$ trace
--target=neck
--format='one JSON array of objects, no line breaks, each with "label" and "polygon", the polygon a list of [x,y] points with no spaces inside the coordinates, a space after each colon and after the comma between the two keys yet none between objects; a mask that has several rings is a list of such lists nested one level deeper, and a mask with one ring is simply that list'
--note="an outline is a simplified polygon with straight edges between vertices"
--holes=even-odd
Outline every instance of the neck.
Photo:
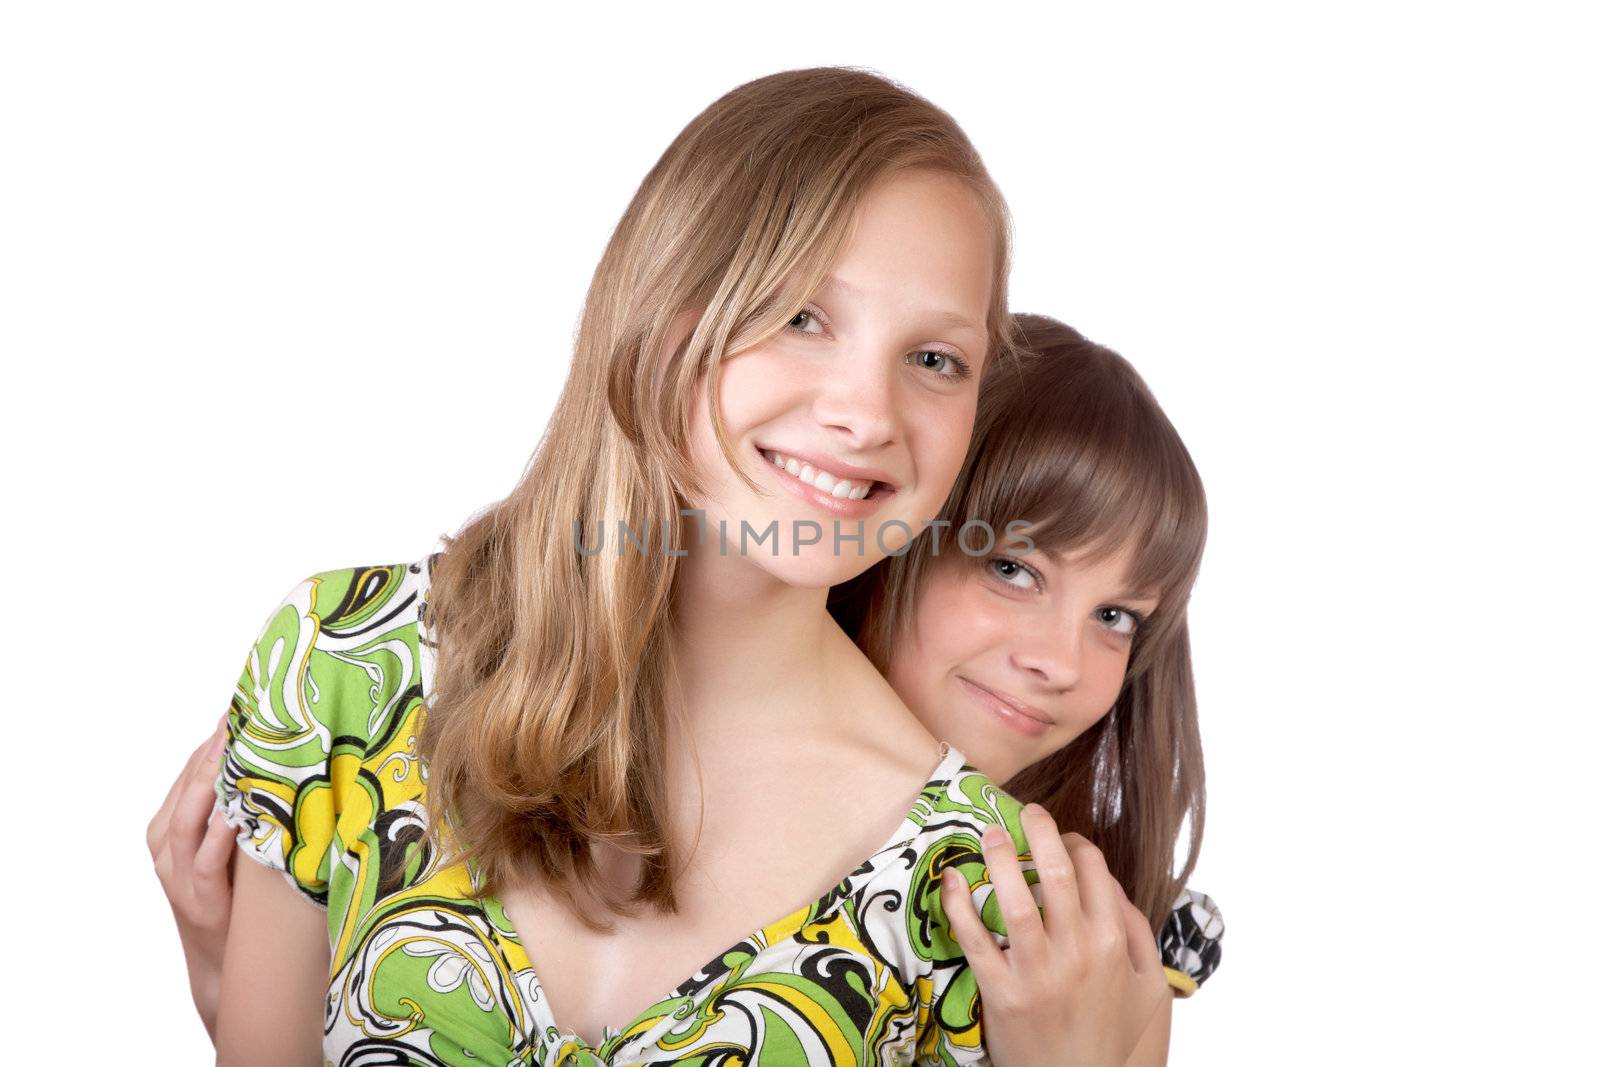
[{"label": "neck", "polygon": [[778,731],[824,729],[836,702],[829,698],[859,678],[860,668],[876,673],[826,611],[827,588],[792,587],[738,554],[720,555],[713,546],[696,546],[679,563],[673,609],[674,661],[687,722],[693,735],[726,737]]},{"label": "neck", "polygon": [[[805,774],[806,760],[859,766],[873,752],[887,764],[921,748],[912,762],[919,773],[931,766],[939,745],[826,610],[827,589],[791,586],[739,554],[720,554],[715,545],[687,547],[689,554],[678,559],[672,605],[671,684],[682,715],[667,715],[661,755],[669,800],[671,833],[686,858],[699,853],[709,783],[748,783],[754,768],[783,768],[784,775]],[[720,788],[722,798],[739,804],[745,785]]]}]

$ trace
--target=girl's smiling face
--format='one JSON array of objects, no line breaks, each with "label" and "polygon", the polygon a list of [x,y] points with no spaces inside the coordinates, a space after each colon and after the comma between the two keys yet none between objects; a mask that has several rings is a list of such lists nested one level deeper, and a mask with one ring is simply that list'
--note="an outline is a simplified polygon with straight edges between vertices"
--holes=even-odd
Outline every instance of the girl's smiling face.
[{"label": "girl's smiling face", "polygon": [[[826,280],[777,336],[723,360],[718,383],[720,412],[733,453],[764,494],[753,494],[731,470],[717,445],[701,381],[691,417],[691,457],[707,491],[691,505],[705,510],[707,547],[717,546],[719,522],[726,524],[728,556],[741,555],[791,585],[818,588],[834,585],[861,572],[921,531],[947,497],[968,449],[988,344],[987,322],[995,269],[993,229],[977,199],[957,177],[926,170],[905,170],[877,182],[862,200],[854,231]],[[772,536],[755,540],[775,524],[777,554]],[[741,522],[750,528],[741,553]]]},{"label": "girl's smiling face", "polygon": [[1136,632],[1159,604],[1154,592],[1130,589],[1126,578],[1130,555],[1125,547],[1095,560],[1087,551],[1056,557],[1038,548],[1025,554],[1001,550],[983,561],[953,561],[947,556],[932,565],[906,632],[890,648],[888,680],[930,733],[954,745],[978,768],[999,783],[1068,744],[1108,712],[1121,690]]}]

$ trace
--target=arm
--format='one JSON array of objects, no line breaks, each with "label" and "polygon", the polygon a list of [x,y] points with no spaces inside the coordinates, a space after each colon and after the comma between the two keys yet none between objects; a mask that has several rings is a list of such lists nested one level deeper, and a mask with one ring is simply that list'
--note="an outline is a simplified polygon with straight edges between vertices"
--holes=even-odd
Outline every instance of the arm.
[{"label": "arm", "polygon": [[1167,995],[1147,1025],[1127,1063],[1127,1067],[1165,1067],[1168,1056],[1174,995]]},{"label": "arm", "polygon": [[147,828],[147,842],[160,883],[174,915],[188,973],[192,999],[210,1039],[214,1044],[217,1003],[231,902],[229,862],[234,849],[235,831],[215,809],[216,797],[214,788],[215,768],[227,738],[225,722],[193,754]]},{"label": "arm", "polygon": [[1172,1004],[1174,1000],[1189,997],[1215,970],[1220,961],[1221,939],[1224,929],[1221,913],[1213,899],[1192,889],[1184,888],[1162,930],[1160,938],[1170,994],[1148,1024],[1126,1067],[1165,1067],[1169,1050]]},{"label": "arm", "polygon": [[322,1044],[330,955],[325,914],[288,884],[281,872],[240,856],[236,848],[232,860],[233,896],[222,974],[216,1031],[217,1067],[244,1067],[303,1064],[318,1067],[323,1063]]}]

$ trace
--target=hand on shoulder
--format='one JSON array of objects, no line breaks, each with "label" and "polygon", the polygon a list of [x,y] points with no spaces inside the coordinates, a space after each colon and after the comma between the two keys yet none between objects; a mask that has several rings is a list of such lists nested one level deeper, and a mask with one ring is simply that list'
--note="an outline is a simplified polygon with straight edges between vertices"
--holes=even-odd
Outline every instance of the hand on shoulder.
[{"label": "hand on shoulder", "polygon": [[1009,944],[1001,949],[979,916],[964,878],[955,869],[947,870],[940,890],[945,913],[979,985],[984,1047],[997,1067],[1063,1063],[1123,1067],[1163,1002],[1170,1002],[1167,981],[1146,917],[1130,903],[1096,847],[1079,833],[1061,834],[1045,809],[1030,803],[1020,816],[1038,875],[1043,914],[1024,875],[1013,840],[1002,825],[991,826],[983,836],[983,854]]}]

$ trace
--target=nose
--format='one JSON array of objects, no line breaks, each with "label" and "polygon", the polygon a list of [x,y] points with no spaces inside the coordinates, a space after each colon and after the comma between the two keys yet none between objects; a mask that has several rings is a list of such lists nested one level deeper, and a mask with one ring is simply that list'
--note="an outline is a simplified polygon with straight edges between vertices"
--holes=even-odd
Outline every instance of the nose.
[{"label": "nose", "polygon": [[857,351],[843,352],[822,371],[813,409],[817,422],[828,430],[830,438],[842,448],[863,453],[895,441],[898,435],[898,415],[894,379],[888,368],[892,361]]},{"label": "nose", "polygon": [[1036,684],[1055,692],[1066,692],[1078,684],[1082,666],[1083,627],[1078,623],[1053,621],[1031,628],[1014,642],[1009,658],[1012,666],[1029,677]]}]

